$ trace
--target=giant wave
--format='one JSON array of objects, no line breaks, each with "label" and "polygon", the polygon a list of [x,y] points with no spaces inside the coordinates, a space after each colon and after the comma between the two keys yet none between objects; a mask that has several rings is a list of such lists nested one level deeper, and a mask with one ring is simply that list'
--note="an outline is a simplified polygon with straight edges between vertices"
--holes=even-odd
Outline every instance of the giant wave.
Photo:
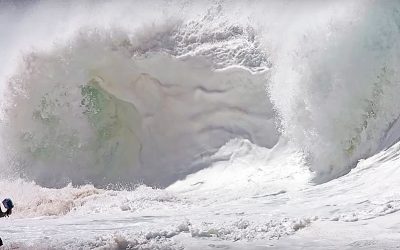
[{"label": "giant wave", "polygon": [[[316,14],[307,11],[308,5],[281,1],[272,1],[268,3],[252,3],[268,6],[268,15],[251,7],[242,11],[243,3],[175,3],[182,8],[171,7],[166,1],[133,6],[127,3],[86,5],[66,5],[53,10],[65,17],[67,24],[55,23],[65,33],[53,34],[50,27],[23,34],[27,42],[16,45],[4,40],[2,46],[9,47],[8,56],[16,62],[3,67],[2,102],[2,170],[4,176],[22,176],[46,186],[61,186],[67,183],[105,185],[109,183],[132,183],[143,182],[149,185],[166,186],[212,164],[212,155],[230,139],[242,138],[268,148],[274,147],[280,138],[284,138],[302,154],[306,163],[315,174],[315,182],[324,182],[346,173],[361,159],[372,155],[398,140],[399,103],[396,98],[399,93],[399,7],[395,2],[379,3],[374,1],[320,4],[313,5]],[[21,28],[33,26],[49,19],[40,12],[44,9],[55,7],[53,3],[43,2],[26,8],[30,18],[21,21]],[[130,14],[116,20],[113,14],[119,11]],[[78,20],[91,13],[92,18],[84,24]],[[21,34],[15,30],[9,40]],[[152,13],[152,19],[141,13]],[[286,25],[292,18],[297,21]],[[286,6],[286,11],[276,11]]]}]

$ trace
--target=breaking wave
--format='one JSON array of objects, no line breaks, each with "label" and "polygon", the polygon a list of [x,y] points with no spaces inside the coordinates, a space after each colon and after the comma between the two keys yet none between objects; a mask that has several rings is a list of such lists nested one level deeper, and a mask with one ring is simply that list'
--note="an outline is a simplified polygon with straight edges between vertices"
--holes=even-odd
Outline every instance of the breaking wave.
[{"label": "breaking wave", "polygon": [[[317,182],[323,182],[347,173],[356,164],[359,159],[366,158],[389,146],[398,139],[399,131],[391,132],[391,140],[385,140],[388,131],[399,118],[400,103],[397,98],[400,93],[400,30],[399,5],[393,2],[380,3],[372,1],[362,5],[351,3],[345,11],[334,8],[324,8],[317,14],[309,16],[309,12],[299,16],[306,21],[294,24],[289,30],[286,41],[278,50],[276,60],[274,60],[274,72],[269,85],[271,99],[279,115],[282,132],[304,151],[312,170],[317,172]],[[346,6],[341,3],[340,7]]]},{"label": "breaking wave", "polygon": [[8,88],[5,95],[9,103],[4,110],[5,122],[3,129],[3,139],[6,143],[11,174],[15,172],[46,186],[61,186],[67,183],[82,184],[88,182],[98,185],[120,182],[125,183],[143,182],[147,184],[164,186],[206,166],[208,157],[229,140],[236,137],[245,138],[264,146],[272,147],[278,138],[271,105],[265,97],[265,72],[269,66],[267,58],[257,42],[253,29],[248,26],[218,22],[219,8],[214,9],[201,19],[167,21],[148,29],[131,30],[120,27],[105,28],[81,27],[66,41],[57,41],[49,48],[33,50],[24,54],[16,70],[8,80]]},{"label": "breaking wave", "polygon": [[[199,3],[178,2],[172,7],[166,2],[155,2],[150,4],[111,3],[54,6],[52,2],[39,2],[23,8],[30,18],[17,21],[19,8],[2,16],[19,23],[20,29],[35,27],[51,19],[42,12],[50,7],[65,20],[53,22],[59,33],[48,26],[22,34],[18,29],[0,44],[4,48],[9,48],[3,55],[10,58],[10,63],[2,67],[2,175],[34,180],[43,186],[58,187],[70,182],[74,184],[144,183],[149,185],[166,186],[211,165],[214,153],[230,139],[241,138],[263,147],[272,148],[277,145],[279,138],[285,138],[302,154],[306,163],[316,174],[315,182],[323,182],[347,173],[359,159],[368,157],[396,142],[400,136],[398,129],[400,82],[400,6],[395,2],[360,1],[313,4],[312,9],[308,4],[280,1],[246,3],[230,2],[223,5],[215,2]],[[243,4],[257,4],[257,8],[242,8]],[[19,37],[26,37],[17,44],[11,43]]]}]

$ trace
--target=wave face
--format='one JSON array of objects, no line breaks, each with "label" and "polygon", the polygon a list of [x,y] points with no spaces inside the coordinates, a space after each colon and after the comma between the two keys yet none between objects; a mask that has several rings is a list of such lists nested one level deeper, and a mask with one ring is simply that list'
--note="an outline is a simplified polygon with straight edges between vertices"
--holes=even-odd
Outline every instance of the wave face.
[{"label": "wave face", "polygon": [[59,186],[69,182],[76,184],[89,182],[99,185],[118,182],[143,182],[149,185],[167,185],[191,173],[207,166],[207,158],[230,139],[238,137],[245,138],[263,146],[272,147],[278,139],[271,103],[265,98],[265,72],[270,65],[265,55],[258,44],[252,28],[241,24],[227,24],[218,21],[219,8],[212,8],[210,13],[198,19],[165,21],[157,26],[134,30],[117,27],[108,28],[80,27],[65,41],[55,41],[51,47],[30,51],[24,55],[13,75],[9,78],[6,96],[9,103],[5,110],[4,140],[8,147],[10,172],[16,172],[47,186]]},{"label": "wave face", "polygon": [[[22,176],[46,186],[60,186],[66,183],[81,184],[88,182],[98,185],[120,182],[143,182],[150,185],[166,186],[210,165],[213,160],[211,156],[230,139],[241,138],[271,149],[283,136],[303,155],[307,165],[316,173],[316,182],[323,182],[347,173],[359,159],[370,156],[397,141],[400,135],[397,122],[400,112],[400,103],[397,99],[400,93],[400,8],[398,2],[357,1],[322,3],[297,3],[290,1],[237,1],[192,3],[185,1],[154,1],[146,4],[124,2],[71,5],[67,3],[42,2],[17,6],[12,3],[3,3],[6,10],[0,17],[13,28],[0,27],[5,38],[0,45],[9,61],[1,64],[2,124],[2,174]],[[46,14],[49,10],[61,17],[59,22]]]}]

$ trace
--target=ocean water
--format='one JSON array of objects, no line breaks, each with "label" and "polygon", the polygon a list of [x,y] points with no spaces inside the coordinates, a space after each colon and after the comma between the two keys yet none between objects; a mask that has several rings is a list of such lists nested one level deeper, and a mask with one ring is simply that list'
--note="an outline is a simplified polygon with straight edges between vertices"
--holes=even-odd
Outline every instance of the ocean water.
[{"label": "ocean water", "polygon": [[308,247],[315,249],[398,248],[398,227],[395,223],[400,206],[398,173],[400,126],[400,4],[396,1],[214,1],[166,1],[91,1],[73,2],[51,1],[0,1],[0,170],[1,196],[12,198],[16,205],[11,217],[2,219],[1,236],[7,249],[292,249]]}]

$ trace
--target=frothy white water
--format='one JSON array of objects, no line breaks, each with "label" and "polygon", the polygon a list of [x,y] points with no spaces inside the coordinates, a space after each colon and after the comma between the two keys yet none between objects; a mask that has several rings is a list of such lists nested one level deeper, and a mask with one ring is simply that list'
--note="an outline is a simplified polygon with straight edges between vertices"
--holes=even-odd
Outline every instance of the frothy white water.
[{"label": "frothy white water", "polygon": [[[399,125],[399,69],[400,7],[396,1],[337,1],[328,3],[281,1],[220,1],[216,2],[154,1],[147,3],[115,2],[68,4],[44,1],[31,4],[2,3],[4,11],[0,11],[1,56],[8,59],[1,62],[1,182],[2,190],[15,201],[14,221],[6,220],[4,225],[15,228],[15,232],[7,231],[3,236],[16,242],[14,247],[95,248],[177,249],[203,241],[199,246],[219,247],[212,239],[247,249],[246,240],[277,240],[319,223],[365,221],[399,211],[397,182]],[[162,189],[131,185],[141,181],[147,184],[169,187]],[[128,191],[115,184],[104,188],[108,184],[127,183]],[[42,237],[41,232],[53,235],[50,239]],[[56,20],[48,12],[64,17]]]},{"label": "frothy white water", "polygon": [[319,181],[326,181],[348,172],[360,158],[371,156],[377,152],[388,129],[400,115],[399,110],[400,103],[397,98],[400,93],[399,71],[400,35],[398,14],[399,8],[395,3],[362,2],[357,4],[353,2],[345,4],[341,2],[328,7],[324,5],[321,11],[299,15],[302,21],[292,25],[287,34],[287,38],[277,53],[270,88],[270,96],[279,115],[283,133],[298,145],[308,155],[311,169],[317,172]]},{"label": "frothy white water", "polygon": [[211,157],[212,163],[209,167],[186,177],[185,180],[179,181],[169,186],[166,190],[182,193],[190,194],[196,197],[206,197],[211,193],[226,193],[225,197],[218,199],[228,200],[232,199],[232,195],[237,198],[247,196],[264,196],[266,191],[271,195],[277,195],[285,193],[290,190],[296,190],[308,184],[312,177],[305,164],[304,157],[285,141],[281,141],[271,149],[260,147],[251,143],[247,140],[240,140],[236,139],[230,141]]}]

